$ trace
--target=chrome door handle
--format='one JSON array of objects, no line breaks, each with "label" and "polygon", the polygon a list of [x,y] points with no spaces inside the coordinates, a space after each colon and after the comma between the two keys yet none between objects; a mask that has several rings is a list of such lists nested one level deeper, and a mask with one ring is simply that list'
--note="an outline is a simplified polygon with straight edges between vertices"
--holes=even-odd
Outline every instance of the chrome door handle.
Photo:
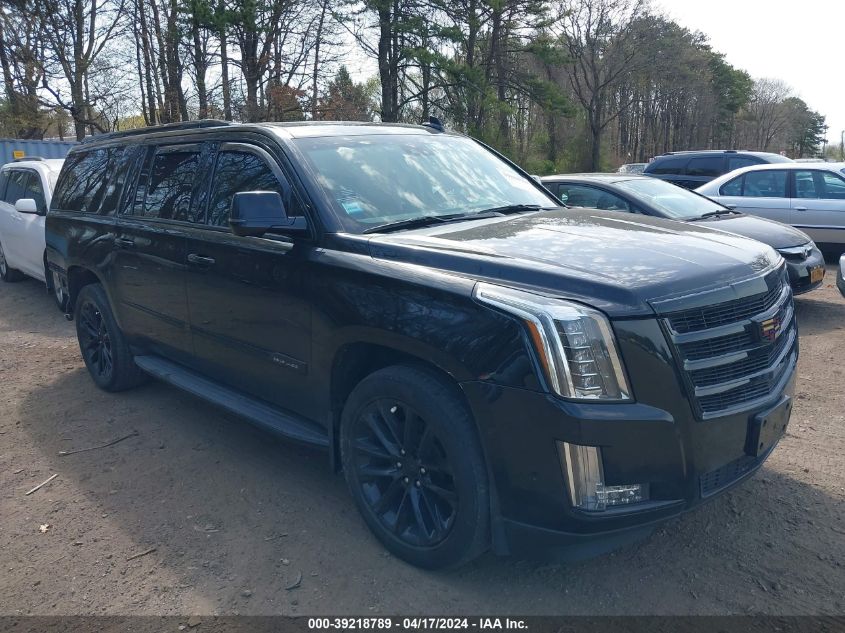
[{"label": "chrome door handle", "polygon": [[192,264],[203,266],[210,266],[215,264],[215,259],[210,257],[203,256],[195,253],[192,253],[187,255],[187,261]]},{"label": "chrome door handle", "polygon": [[797,211],[807,211],[808,209],[807,207],[803,206],[800,206],[793,208]]}]

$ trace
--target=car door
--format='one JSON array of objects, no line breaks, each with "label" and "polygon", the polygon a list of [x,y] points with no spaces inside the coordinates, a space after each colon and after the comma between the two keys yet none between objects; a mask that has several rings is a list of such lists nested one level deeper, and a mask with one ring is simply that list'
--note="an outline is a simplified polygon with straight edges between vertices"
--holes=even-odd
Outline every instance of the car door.
[{"label": "car door", "polygon": [[210,150],[206,144],[196,143],[174,144],[144,147],[138,177],[130,202],[119,217],[115,233],[114,260],[111,266],[119,323],[124,332],[136,345],[177,362],[190,363],[193,351],[188,312],[185,279],[187,234],[193,223],[202,216],[206,183],[203,164]]},{"label": "car door", "polygon": [[791,220],[791,206],[788,194],[788,171],[781,169],[766,169],[760,170],[748,171],[722,185],[719,191],[719,196],[713,199],[724,205],[742,212],[789,224]]},{"label": "car door", "polygon": [[793,170],[792,175],[792,224],[806,233],[816,242],[831,244],[845,244],[845,178],[831,171],[825,170]]},{"label": "car door", "polygon": [[193,226],[187,238],[187,295],[197,361],[203,373],[249,394],[298,413],[306,412],[308,404],[304,398],[311,354],[311,313],[305,290],[305,253],[309,247],[305,243],[270,234],[260,237],[237,236],[229,229],[228,218],[233,195],[240,191],[278,191],[290,216],[302,216],[301,205],[277,161],[264,148],[244,143],[225,143],[218,149],[212,178],[205,226]]},{"label": "car door", "polygon": [[39,214],[18,212],[14,206],[19,199],[38,197],[37,192],[40,188],[39,174],[30,169],[8,169],[8,182],[4,197],[7,215],[3,227],[3,246],[8,265],[30,276],[43,280],[43,255],[44,247],[43,224],[46,205],[43,194],[36,201],[39,206]]},{"label": "car door", "polygon": [[22,259],[25,267],[24,272],[35,278],[43,281],[45,277],[44,259],[45,243],[45,218],[47,210],[47,205],[45,189],[45,178],[38,172],[34,170],[29,170],[29,175],[23,197],[35,200],[37,210],[37,214],[18,214],[22,220],[21,229],[20,247],[22,251]]}]

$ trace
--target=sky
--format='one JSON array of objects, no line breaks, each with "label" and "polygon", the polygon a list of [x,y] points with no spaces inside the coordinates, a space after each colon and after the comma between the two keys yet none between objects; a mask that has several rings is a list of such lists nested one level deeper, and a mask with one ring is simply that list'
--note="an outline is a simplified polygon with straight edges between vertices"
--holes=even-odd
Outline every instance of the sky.
[{"label": "sky", "polygon": [[845,47],[845,0],[803,0],[799,2],[779,0],[654,0],[655,6],[664,9],[669,16],[684,27],[706,33],[714,49],[724,54],[729,64],[745,70],[754,78],[769,77],[783,80],[813,109],[826,116],[829,142],[839,144],[841,131],[845,130],[845,69],[842,64]]}]

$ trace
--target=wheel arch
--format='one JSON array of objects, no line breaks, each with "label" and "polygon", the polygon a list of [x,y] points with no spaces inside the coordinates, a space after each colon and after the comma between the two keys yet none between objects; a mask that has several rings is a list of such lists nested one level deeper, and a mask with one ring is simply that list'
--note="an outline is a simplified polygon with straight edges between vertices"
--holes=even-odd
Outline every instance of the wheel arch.
[{"label": "wheel arch", "polygon": [[95,283],[99,283],[105,285],[99,275],[92,270],[82,266],[72,266],[67,269],[68,298],[66,310],[69,314],[73,314],[76,300],[83,287]]}]

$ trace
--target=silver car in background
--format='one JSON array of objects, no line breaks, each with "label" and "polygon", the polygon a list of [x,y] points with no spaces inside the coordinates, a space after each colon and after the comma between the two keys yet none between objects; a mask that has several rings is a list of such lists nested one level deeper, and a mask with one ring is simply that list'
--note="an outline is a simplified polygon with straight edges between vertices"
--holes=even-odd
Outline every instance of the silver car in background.
[{"label": "silver car in background", "polygon": [[818,244],[845,244],[845,163],[778,163],[741,168],[717,178],[695,190],[729,208],[791,225],[805,232]]}]

